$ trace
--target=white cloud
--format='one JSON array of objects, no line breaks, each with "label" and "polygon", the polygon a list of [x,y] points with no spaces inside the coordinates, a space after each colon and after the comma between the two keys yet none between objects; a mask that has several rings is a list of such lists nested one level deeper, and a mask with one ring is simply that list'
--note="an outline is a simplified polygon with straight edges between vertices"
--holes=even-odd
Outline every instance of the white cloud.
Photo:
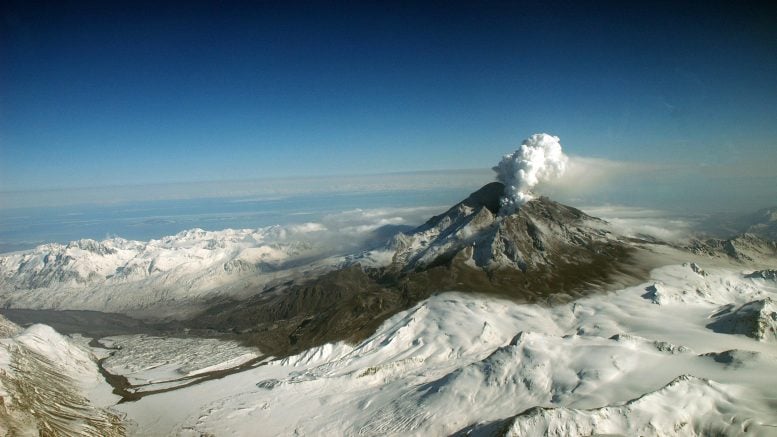
[{"label": "white cloud", "polygon": [[404,190],[427,190],[459,188],[474,190],[492,179],[489,169],[465,169],[463,170],[428,171],[369,175],[281,178],[229,181],[197,182],[127,186],[88,187],[57,190],[27,191],[0,191],[0,208],[43,207],[89,204],[113,204],[129,202],[157,200],[175,200],[209,198],[229,198],[241,202],[254,202],[276,200],[291,196],[312,194],[358,192],[374,192]]},{"label": "white cloud", "polygon": [[523,141],[519,149],[510,154],[504,155],[501,161],[493,169],[497,174],[497,180],[505,184],[505,193],[501,199],[502,211],[509,214],[521,205],[534,198],[532,191],[537,184],[543,181],[552,181],[564,173],[568,159],[564,153],[558,137],[543,133],[539,133],[531,136]]},{"label": "white cloud", "polygon": [[559,193],[568,197],[583,196],[594,194],[616,184],[621,180],[661,171],[666,168],[660,165],[638,162],[620,161],[597,158],[591,158],[576,156],[570,156],[564,174],[557,178],[541,183],[541,190]]},{"label": "white cloud", "polygon": [[683,241],[693,236],[695,227],[698,222],[699,216],[684,216],[661,210],[617,205],[606,205],[602,206],[593,206],[580,208],[589,215],[601,218],[609,222],[617,233],[633,237],[640,237],[649,236],[663,241],[674,242]]}]

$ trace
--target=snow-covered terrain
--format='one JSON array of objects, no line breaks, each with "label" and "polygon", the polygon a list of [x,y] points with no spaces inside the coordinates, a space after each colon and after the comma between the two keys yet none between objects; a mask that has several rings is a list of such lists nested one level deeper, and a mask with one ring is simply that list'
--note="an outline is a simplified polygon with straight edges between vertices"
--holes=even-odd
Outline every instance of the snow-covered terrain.
[{"label": "snow-covered terrain", "polygon": [[[17,432],[51,428],[62,434],[139,435],[445,435],[461,432],[472,435],[567,436],[602,434],[635,435],[777,435],[777,343],[775,335],[777,284],[773,270],[746,269],[739,261],[656,246],[656,256],[689,261],[653,269],[649,281],[617,291],[596,293],[569,303],[552,306],[517,303],[476,294],[452,292],[437,294],[386,320],[372,336],[356,344],[330,343],[278,360],[263,358],[261,351],[224,340],[136,335],[103,338],[90,354],[83,337],[63,337],[42,324],[23,329],[0,319],[0,350],[0,425]],[[95,365],[98,356],[105,371],[127,378],[127,392],[138,395],[120,404]]]},{"label": "snow-covered terrain", "polygon": [[600,246],[623,246],[619,234],[613,233],[610,225],[602,220],[588,216],[581,211],[555,202],[545,197],[529,201],[513,214],[507,215],[499,208],[505,186],[495,182],[483,187],[444,213],[431,218],[423,225],[411,231],[395,235],[387,246],[375,249],[351,258],[351,262],[372,267],[387,266],[405,272],[424,269],[457,256],[468,266],[492,271],[506,269],[524,272],[550,266],[557,268],[561,263],[584,264],[590,262],[591,254],[604,252]]},{"label": "snow-covered terrain", "polygon": [[241,298],[255,294],[264,287],[289,280],[318,275],[342,262],[343,255],[361,250],[366,246],[380,245],[397,232],[439,210],[439,205],[422,207],[351,209],[319,217],[320,221],[252,229],[227,229],[216,231],[192,229],[155,240],[141,241],[112,238],[99,241],[83,239],[64,244],[44,244],[34,249],[0,255],[0,306],[8,308],[71,310],[91,310],[121,313],[143,318],[185,318],[204,308],[211,299],[224,297]]},{"label": "snow-covered terrain", "polygon": [[189,338],[170,338],[142,335],[127,335],[100,339],[101,344],[116,351],[103,362],[103,367],[111,373],[126,376],[131,384],[144,386],[140,391],[157,389],[156,384],[164,383],[208,372],[234,367],[260,356],[258,349],[245,347],[233,341],[223,341],[215,339]]},{"label": "snow-covered terrain", "polygon": [[[732,239],[665,243],[643,232],[622,232],[609,223],[543,197],[526,202],[512,215],[499,211],[504,185],[492,182],[418,228],[397,234],[402,218],[383,215],[368,228],[340,226],[335,234],[319,223],[252,230],[189,231],[148,243],[115,239],[48,245],[0,257],[0,304],[20,308],[95,309],[163,317],[173,314],[186,320],[164,324],[152,335],[118,335],[93,342],[83,336],[63,337],[45,325],[33,325],[24,330],[0,319],[0,416],[11,430],[53,427],[65,435],[77,428],[88,434],[173,435],[559,435],[777,435],[777,273],[777,243],[746,234]],[[395,236],[384,246],[347,257],[333,254],[331,241],[382,229]]]},{"label": "snow-covered terrain", "polygon": [[121,418],[116,413],[104,408],[117,402],[119,398],[111,394],[111,389],[105,382],[99,372],[94,358],[88,349],[60,335],[48,326],[36,324],[24,329],[0,316],[0,435],[16,436],[51,435],[86,435],[117,436],[124,435],[125,431]]},{"label": "snow-covered terrain", "polygon": [[776,435],[777,413],[772,404],[777,394],[777,346],[772,342],[737,333],[725,333],[708,326],[720,317],[722,309],[777,297],[777,283],[729,266],[688,264],[667,266],[654,270],[649,282],[608,294],[597,294],[560,306],[525,305],[481,296],[451,292],[437,295],[387,320],[372,337],[356,345],[330,344],[220,379],[118,405],[114,408],[127,414],[130,433],[137,435],[444,435],[464,430],[483,436],[496,430],[505,435],[584,435],[597,434],[648,435]]},{"label": "snow-covered terrain", "polygon": [[318,222],[283,227],[279,226],[257,229],[210,231],[195,229],[160,239],[143,242],[114,238],[101,241],[81,240],[66,244],[47,244],[32,250],[0,256],[0,304],[13,308],[94,310],[112,312],[141,313],[146,317],[172,314],[181,317],[187,314],[183,309],[209,298],[226,293],[239,295],[247,289],[290,275],[302,275],[304,269],[317,270],[329,262],[314,263],[299,267],[295,261],[320,255],[319,248],[306,237],[326,230]]}]

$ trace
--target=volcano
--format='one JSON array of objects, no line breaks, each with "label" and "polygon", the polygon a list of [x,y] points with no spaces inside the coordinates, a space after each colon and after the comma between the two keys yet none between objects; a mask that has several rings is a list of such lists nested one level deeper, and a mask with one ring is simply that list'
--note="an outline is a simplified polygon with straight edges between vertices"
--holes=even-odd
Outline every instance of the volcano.
[{"label": "volcano", "polygon": [[279,357],[329,342],[343,340],[355,342],[367,337],[387,318],[438,292],[454,290],[500,296],[521,302],[559,303],[574,299],[630,268],[634,250],[633,241],[609,231],[607,222],[542,196],[523,204],[515,213],[505,214],[499,208],[505,186],[497,181],[486,185],[440,215],[431,218],[423,225],[409,232],[397,234],[384,246],[348,258],[341,267],[316,278],[283,284],[257,293],[248,300],[219,302],[189,324],[191,329],[213,329],[240,333],[242,338]]},{"label": "volcano", "polygon": [[548,268],[561,268],[566,265],[580,265],[593,262],[601,256],[609,254],[613,256],[626,246],[618,237],[606,229],[607,225],[603,220],[589,216],[579,210],[542,197],[529,201],[512,214],[502,214],[499,208],[499,200],[504,189],[503,183],[495,182],[485,186],[441,215],[431,218],[427,223],[411,232],[395,236],[389,246],[394,250],[391,267],[401,272],[422,271],[436,265],[445,264],[454,259],[475,268],[487,271],[516,270],[526,274]]}]

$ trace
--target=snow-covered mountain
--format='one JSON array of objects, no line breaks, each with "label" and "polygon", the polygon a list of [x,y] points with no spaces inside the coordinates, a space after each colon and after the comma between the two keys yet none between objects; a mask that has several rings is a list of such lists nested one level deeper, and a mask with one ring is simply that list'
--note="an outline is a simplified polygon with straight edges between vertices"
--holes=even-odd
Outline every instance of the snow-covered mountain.
[{"label": "snow-covered mountain", "polygon": [[626,268],[636,248],[635,240],[622,237],[610,231],[607,223],[577,210],[542,197],[531,200],[509,215],[500,212],[500,201],[505,185],[495,182],[486,185],[441,215],[433,217],[420,227],[405,233],[396,234],[386,245],[347,258],[339,268],[318,277],[283,284],[242,301],[224,304],[206,311],[190,322],[190,328],[217,329],[226,332],[238,332],[252,337],[255,344],[272,354],[285,355],[335,340],[359,341],[373,332],[383,320],[437,292],[456,290],[500,295],[523,301],[568,300],[590,289],[589,284],[606,281]]},{"label": "snow-covered mountain", "polygon": [[0,315],[0,434],[9,436],[44,435],[60,436],[79,435],[121,436],[125,434],[125,427],[119,415],[104,408],[118,401],[99,373],[94,357],[87,347],[62,336],[46,325],[35,324],[23,330]]},{"label": "snow-covered mountain", "polygon": [[369,265],[380,265],[373,260],[380,260],[391,269],[403,272],[418,271],[456,259],[476,268],[487,270],[511,269],[526,272],[559,267],[565,264],[586,264],[599,254],[621,248],[625,247],[624,242],[611,232],[604,221],[587,215],[581,211],[543,197],[529,201],[512,214],[500,214],[500,199],[504,192],[504,185],[498,182],[488,184],[442,214],[431,218],[428,222],[413,231],[396,235],[386,248],[367,253],[354,260]]},{"label": "snow-covered mountain", "polygon": [[[430,297],[384,321],[373,334],[358,343],[332,342],[234,375],[116,406],[135,423],[131,428],[136,435],[158,434],[311,435],[446,435],[585,436],[595,434],[663,436],[746,435],[773,436],[777,417],[771,401],[777,393],[777,350],[775,344],[743,335],[719,332],[707,326],[724,307],[777,296],[777,284],[773,280],[749,277],[735,268],[689,263],[655,269],[647,282],[609,293],[593,294],[570,303],[552,306],[525,304],[466,293],[444,293]],[[658,284],[664,299],[657,305],[646,291]]]},{"label": "snow-covered mountain", "polygon": [[305,237],[323,229],[320,225],[312,224],[239,230],[208,231],[193,229],[165,238],[143,242],[114,238],[101,241],[81,240],[65,244],[46,244],[31,250],[0,256],[0,305],[16,308],[51,309],[83,309],[115,312],[140,313],[148,317],[166,315],[169,306],[170,314],[180,316],[187,305],[194,305],[218,295],[240,293],[245,287],[268,282],[288,274],[301,274],[293,263],[301,258],[318,256],[317,247]]},{"label": "snow-covered mountain", "polygon": [[[262,292],[292,281],[297,287],[304,278],[315,280],[334,268],[358,266],[369,277],[359,283],[371,283],[382,289],[389,283],[405,292],[406,300],[383,294],[397,311],[433,293],[453,289],[501,294],[528,301],[576,295],[586,283],[609,281],[624,268],[634,267],[633,252],[648,243],[625,237],[604,221],[543,197],[533,199],[509,215],[499,209],[504,186],[496,181],[471,194],[468,198],[413,230],[395,235],[386,245],[345,259],[332,256],[321,242],[344,237],[328,233],[326,228],[318,223],[245,230],[204,231],[197,229],[146,242],[114,238],[101,241],[81,240],[65,244],[47,244],[31,250],[0,256],[0,306],[11,308],[92,310],[123,313],[146,318],[186,318],[224,299],[240,300],[257,296]],[[767,259],[777,253],[777,244],[746,235],[736,239],[695,242],[687,250],[712,256],[733,257],[745,262]],[[285,319],[321,311],[307,299],[304,312],[272,311]],[[334,288],[345,291],[354,287],[325,277],[324,295]],[[297,298],[299,290],[291,290],[284,299]],[[340,275],[351,282],[356,273]],[[392,314],[388,308],[382,308],[382,317]],[[276,305],[291,309],[288,301]]]},{"label": "snow-covered mountain", "polygon": [[[47,430],[53,434],[129,435],[365,435],[584,436],[596,434],[684,436],[725,435],[772,436],[777,417],[770,400],[777,396],[776,343],[741,333],[726,333],[708,325],[728,309],[777,298],[777,285],[768,271],[744,274],[730,267],[689,263],[656,268],[647,282],[606,294],[593,294],[564,305],[546,306],[454,292],[438,294],[390,317],[371,335],[358,343],[333,342],[192,385],[190,376],[242,365],[254,353],[228,341],[126,336],[103,340],[105,344],[122,347],[102,363],[109,371],[128,378],[139,390],[160,391],[131,402],[119,403],[97,371],[95,354],[106,354],[104,348],[91,349],[40,324],[23,329],[0,318],[0,429],[10,434]],[[654,302],[656,289],[662,298]]]},{"label": "snow-covered mountain", "polygon": [[749,213],[744,215],[731,213],[714,215],[708,218],[700,224],[701,229],[715,236],[729,238],[733,235],[746,233],[754,235],[767,240],[777,241],[777,206],[761,209],[753,213]]},{"label": "snow-covered mountain", "polygon": [[735,334],[742,334],[761,341],[777,342],[777,305],[771,297],[755,300],[739,306],[729,305],[713,316],[714,321],[707,326],[717,332]]},{"label": "snow-covered mountain", "polygon": [[769,240],[760,237],[754,234],[745,233],[729,239],[719,239],[693,240],[685,248],[693,253],[733,260],[743,264],[751,264],[762,265],[767,264],[777,256],[777,241]]},{"label": "snow-covered mountain", "polygon": [[[89,417],[99,417],[106,426],[121,426],[131,435],[537,435],[773,435],[777,420],[772,400],[777,396],[775,246],[751,234],[728,240],[693,241],[685,246],[621,236],[603,221],[545,198],[533,198],[508,215],[499,209],[502,184],[489,184],[425,225],[394,237],[384,246],[346,258],[322,259],[305,237],[320,230],[313,224],[302,229],[272,228],[252,231],[190,232],[148,243],[113,240],[48,246],[3,257],[3,302],[59,307],[90,305],[90,298],[103,308],[177,308],[215,296],[242,297],[218,300],[178,326],[183,328],[172,337],[129,335],[103,339],[101,344],[118,350],[91,349],[106,355],[99,363],[125,401],[105,410],[96,386],[78,385],[95,376],[94,359],[48,328],[37,324],[22,334],[19,327],[0,324],[0,331],[11,338],[0,341],[0,368],[18,372],[0,374],[4,397],[23,400],[26,386],[12,382],[23,374],[9,364],[29,356],[15,345],[23,344],[49,358],[24,365],[35,382],[65,363],[77,371],[65,385],[37,391],[40,412],[54,407],[50,399],[82,393]],[[200,332],[217,338],[197,338]]]},{"label": "snow-covered mountain", "polygon": [[777,256],[775,244],[747,235],[728,242],[713,240],[698,242],[691,248],[676,247],[660,241],[639,239],[619,234],[606,222],[544,197],[534,198],[508,214],[501,210],[500,201],[505,185],[495,182],[486,185],[440,215],[433,217],[418,228],[396,235],[385,245],[347,258],[339,268],[317,277],[285,283],[247,299],[212,307],[188,323],[192,329],[215,329],[225,332],[240,332],[269,354],[285,355],[337,340],[359,341],[372,333],[383,320],[436,293],[454,290],[502,296],[524,302],[559,303],[569,301],[591,292],[613,287],[613,283],[634,283],[644,279],[652,267],[697,256],[723,263],[734,261],[760,267]]},{"label": "snow-covered mountain", "polygon": [[[738,394],[732,387],[689,375],[681,375],[663,387],[620,405],[614,405],[591,409],[534,407],[506,421],[504,435],[512,437],[525,436],[552,436],[556,437],[602,435],[706,435],[713,432],[719,435],[733,435],[750,431],[750,418],[746,415],[755,413],[737,405],[740,401]],[[745,412],[741,417],[718,414],[724,410]],[[768,430],[760,427],[756,432],[764,433]]]}]

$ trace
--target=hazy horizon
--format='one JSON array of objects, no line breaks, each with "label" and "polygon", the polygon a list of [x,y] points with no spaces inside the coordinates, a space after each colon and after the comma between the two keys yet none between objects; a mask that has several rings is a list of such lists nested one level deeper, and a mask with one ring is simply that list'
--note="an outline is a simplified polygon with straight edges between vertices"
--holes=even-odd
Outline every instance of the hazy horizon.
[{"label": "hazy horizon", "polygon": [[[396,173],[388,175],[341,176],[294,179],[267,179],[86,188],[0,194],[0,253],[30,249],[44,243],[65,243],[85,238],[99,240],[114,237],[145,241],[171,235],[194,228],[211,230],[255,228],[331,220],[339,214],[362,211],[360,218],[349,225],[373,226],[373,212],[379,221],[389,217],[395,225],[418,226],[431,216],[441,213],[483,185],[495,179],[491,168],[470,170]],[[743,216],[762,208],[775,206],[770,193],[777,181],[773,178],[764,180],[761,194],[734,199],[727,204],[720,204],[721,193],[698,186],[691,190],[678,191],[666,188],[683,182],[684,175],[669,177],[670,169],[574,158],[566,176],[538,188],[537,193],[581,209],[593,215],[645,229],[654,234],[669,237],[688,236],[702,217],[719,212]],[[647,184],[653,187],[635,196],[634,186]],[[588,173],[587,183],[581,183],[577,175],[580,171]],[[16,201],[17,207],[6,207]],[[340,226],[335,220],[329,225]]]},{"label": "hazy horizon", "polygon": [[777,27],[777,1],[447,1],[4,0],[0,10],[0,433],[12,435],[347,435],[773,435],[777,426]]},{"label": "hazy horizon", "polygon": [[[739,163],[734,165],[679,165],[668,163],[646,163],[589,158],[573,156],[570,171],[557,180],[541,184],[537,189],[538,194],[547,195],[563,202],[603,204],[607,203],[669,209],[685,209],[693,213],[731,212],[771,207],[777,204],[777,179],[770,162]],[[270,177],[224,180],[207,180],[161,183],[144,183],[20,190],[0,190],[0,211],[27,208],[107,205],[131,202],[198,199],[231,199],[304,195],[327,193],[376,192],[398,190],[431,190],[435,188],[473,190],[496,179],[492,168],[469,168],[463,169],[409,171],[371,174],[353,174]]]},{"label": "hazy horizon", "polygon": [[[252,7],[226,2],[4,2],[0,9],[0,211],[9,235],[33,227],[13,218],[28,216],[50,224],[49,238],[40,228],[22,240],[61,241],[68,217],[60,214],[101,215],[151,205],[161,216],[174,215],[176,208],[210,205],[215,215],[233,213],[232,201],[326,198],[355,194],[346,209],[373,205],[370,194],[402,206],[417,206],[417,200],[402,202],[402,197],[436,199],[433,205],[448,206],[496,177],[491,168],[534,133],[557,135],[569,162],[559,180],[542,180],[531,190],[576,207],[620,206],[665,211],[669,214],[747,213],[777,204],[777,81],[774,8],[714,2],[653,5],[599,3],[595,5],[445,2],[417,4],[263,3]],[[84,236],[132,233],[118,225],[84,230]],[[268,224],[266,218],[250,221],[221,221],[222,226]]]}]

